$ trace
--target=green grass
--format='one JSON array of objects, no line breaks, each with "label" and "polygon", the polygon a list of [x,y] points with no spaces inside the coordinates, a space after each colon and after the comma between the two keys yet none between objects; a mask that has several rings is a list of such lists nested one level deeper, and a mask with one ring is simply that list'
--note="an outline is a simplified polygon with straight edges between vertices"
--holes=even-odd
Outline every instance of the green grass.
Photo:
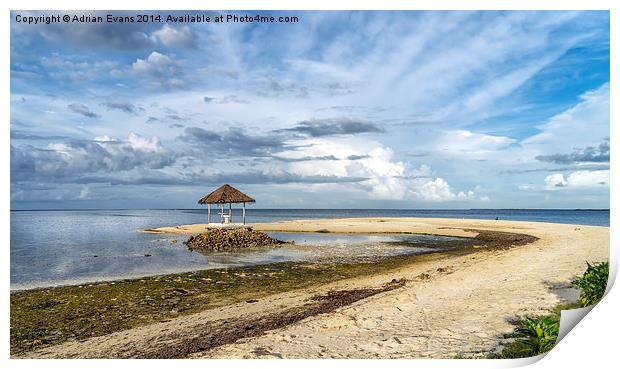
[{"label": "green grass", "polygon": [[572,285],[581,288],[579,299],[583,307],[592,305],[600,301],[604,295],[606,288],[609,275],[609,262],[604,262],[592,264],[588,262],[587,265],[587,269],[583,275],[572,282]]}]

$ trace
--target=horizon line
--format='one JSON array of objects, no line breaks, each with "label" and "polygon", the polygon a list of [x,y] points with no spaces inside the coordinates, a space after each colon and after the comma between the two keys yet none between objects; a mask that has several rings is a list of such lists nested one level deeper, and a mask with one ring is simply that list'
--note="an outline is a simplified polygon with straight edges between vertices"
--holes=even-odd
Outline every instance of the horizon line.
[{"label": "horizon line", "polygon": [[[549,211],[553,210],[574,211],[610,211],[610,208],[459,208],[452,209],[446,208],[375,208],[256,208],[252,210],[351,210],[360,211],[364,210],[369,211],[463,211],[486,210],[538,210]],[[134,210],[201,210],[204,208],[51,208],[49,209],[10,209],[10,211],[98,211],[105,210],[109,211]]]}]

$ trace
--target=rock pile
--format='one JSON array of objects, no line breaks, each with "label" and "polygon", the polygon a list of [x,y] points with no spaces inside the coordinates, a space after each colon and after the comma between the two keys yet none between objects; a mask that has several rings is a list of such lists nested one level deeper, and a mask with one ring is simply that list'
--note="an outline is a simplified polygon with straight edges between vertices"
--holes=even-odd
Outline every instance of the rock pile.
[{"label": "rock pile", "polygon": [[185,243],[191,251],[230,251],[247,248],[270,247],[276,247],[285,242],[270,237],[262,232],[245,229],[223,230],[225,229],[215,229],[190,237]]}]

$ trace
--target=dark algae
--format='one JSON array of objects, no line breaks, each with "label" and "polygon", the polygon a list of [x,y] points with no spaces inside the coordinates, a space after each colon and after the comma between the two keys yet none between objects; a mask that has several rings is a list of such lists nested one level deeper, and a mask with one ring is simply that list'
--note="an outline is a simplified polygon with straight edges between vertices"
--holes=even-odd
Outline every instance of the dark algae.
[{"label": "dark algae", "polygon": [[166,342],[175,342],[172,345],[168,344],[163,347],[159,347],[147,352],[142,352],[136,355],[131,354],[131,358],[155,358],[160,359],[177,358],[184,358],[193,353],[209,350],[222,345],[233,343],[242,338],[261,336],[266,331],[280,328],[295,323],[308,317],[331,312],[338,308],[377,294],[395,289],[405,285],[405,279],[391,281],[378,288],[372,288],[331,291],[324,295],[313,296],[310,302],[298,307],[289,308],[279,312],[253,318],[231,321],[221,320],[205,324],[198,329],[200,333],[191,337],[179,340],[178,334],[166,338]]}]

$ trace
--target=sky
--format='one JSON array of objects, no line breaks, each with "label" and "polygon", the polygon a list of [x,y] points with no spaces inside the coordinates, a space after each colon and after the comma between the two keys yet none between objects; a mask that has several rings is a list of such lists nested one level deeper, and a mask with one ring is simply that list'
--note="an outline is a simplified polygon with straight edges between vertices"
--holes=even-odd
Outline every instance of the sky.
[{"label": "sky", "polygon": [[[196,208],[198,199],[226,182],[257,199],[256,208],[396,208],[443,209],[482,208],[609,208],[609,13],[605,11],[457,11],[351,12],[339,11],[235,13],[299,17],[297,23],[78,23],[26,24],[16,21],[16,15],[40,15],[44,13],[15,11],[11,15],[11,209],[152,208]],[[87,12],[91,15],[137,15],[123,12]],[[182,15],[199,13],[157,11],[145,13]]]}]

